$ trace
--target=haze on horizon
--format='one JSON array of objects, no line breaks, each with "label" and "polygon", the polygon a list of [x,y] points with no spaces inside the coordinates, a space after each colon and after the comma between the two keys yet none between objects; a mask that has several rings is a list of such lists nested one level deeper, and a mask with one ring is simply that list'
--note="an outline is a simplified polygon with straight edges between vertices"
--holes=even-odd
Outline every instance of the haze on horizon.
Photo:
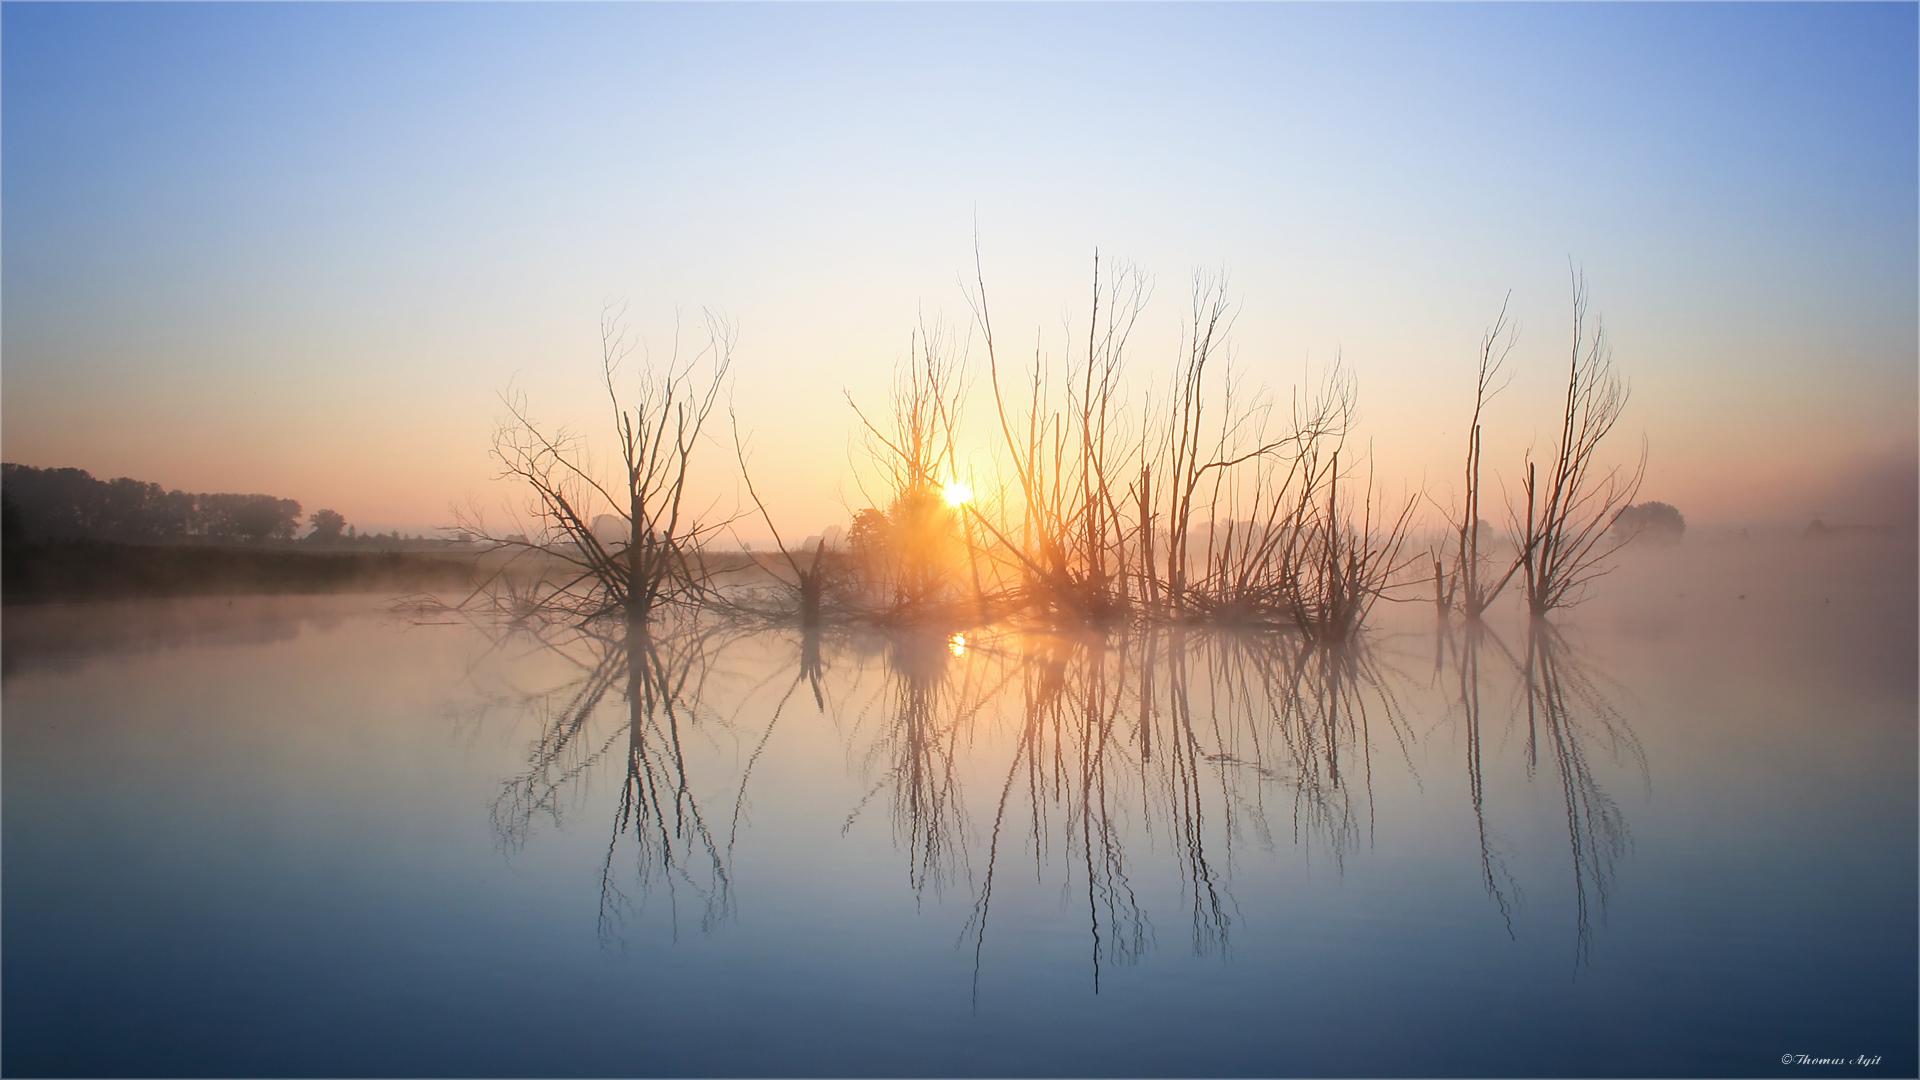
[{"label": "haze on horizon", "polygon": [[[1362,426],[1383,483],[1449,500],[1462,448],[1477,344],[1509,292],[1522,335],[1487,421],[1487,465],[1511,482],[1526,446],[1550,440],[1568,341],[1569,263],[1583,271],[1634,397],[1610,452],[1623,462],[1649,447],[1643,498],[1674,503],[1697,525],[1913,522],[1920,420],[1916,8],[1911,5],[1191,6],[0,5],[0,379],[3,458],[198,491],[266,492],[337,510],[365,530],[450,525],[453,504],[514,501],[487,453],[503,390],[524,391],[537,417],[594,435],[609,415],[597,380],[601,309],[621,299],[655,355],[710,308],[738,328],[730,394],[761,493],[795,536],[842,523],[864,504],[851,462],[855,402],[879,408],[922,323],[971,343],[969,427],[984,463],[998,436],[983,394],[985,356],[958,279],[973,277],[975,226],[1003,364],[1068,358],[1085,323],[1091,255],[1141,266],[1155,285],[1129,354],[1136,394],[1159,391],[1178,348],[1192,270],[1225,268],[1238,301],[1234,368],[1283,399],[1339,362],[1357,379]],[[731,446],[712,444],[708,496],[735,505]]]}]

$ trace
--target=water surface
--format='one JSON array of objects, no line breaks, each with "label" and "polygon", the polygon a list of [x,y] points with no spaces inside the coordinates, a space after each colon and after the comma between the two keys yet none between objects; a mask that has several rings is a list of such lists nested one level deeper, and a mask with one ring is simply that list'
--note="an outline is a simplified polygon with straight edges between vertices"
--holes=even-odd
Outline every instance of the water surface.
[{"label": "water surface", "polygon": [[[1828,547],[1724,545],[1637,554],[1592,602],[1543,631],[1496,619],[1486,632],[1442,631],[1422,604],[1386,612],[1362,648],[1316,651],[1284,636],[1190,631],[1100,638],[987,629],[919,635],[680,626],[637,642],[615,628],[539,634],[391,615],[379,598],[201,600],[6,610],[4,753],[4,1070],[10,1074],[248,1075],[1796,1075],[1823,1070],[1912,1075],[1916,1067],[1915,597],[1912,544],[1865,539]],[[1796,1055],[1882,1058],[1878,1066],[1781,1065]]]}]

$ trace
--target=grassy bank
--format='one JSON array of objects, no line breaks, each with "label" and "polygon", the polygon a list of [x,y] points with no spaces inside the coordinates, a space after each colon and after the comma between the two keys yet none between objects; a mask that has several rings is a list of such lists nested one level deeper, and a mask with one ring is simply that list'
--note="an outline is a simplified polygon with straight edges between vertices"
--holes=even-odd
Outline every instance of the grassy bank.
[{"label": "grassy bank", "polygon": [[453,589],[469,585],[473,577],[474,558],[401,552],[367,553],[321,553],[221,547],[131,545],[97,540],[8,544],[0,561],[0,601],[7,605],[197,595],[292,594]]}]

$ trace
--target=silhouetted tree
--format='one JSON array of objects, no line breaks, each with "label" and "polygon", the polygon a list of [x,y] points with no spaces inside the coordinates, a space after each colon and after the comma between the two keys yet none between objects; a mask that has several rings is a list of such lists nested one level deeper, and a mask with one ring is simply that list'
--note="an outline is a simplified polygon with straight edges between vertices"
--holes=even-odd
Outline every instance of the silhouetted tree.
[{"label": "silhouetted tree", "polygon": [[829,558],[828,545],[824,537],[810,537],[803,541],[798,552],[789,548],[753,484],[744,447],[741,443],[736,420],[734,432],[736,455],[748,494],[767,526],[793,580],[788,582],[777,570],[770,571],[796,602],[797,614],[802,627],[814,628],[820,625],[823,603],[827,598],[830,583],[837,583],[842,574],[836,572],[836,560]]},{"label": "silhouetted tree", "polygon": [[1678,544],[1686,531],[1686,523],[1682,514],[1672,505],[1655,501],[1625,507],[1613,518],[1612,531],[1619,542],[1624,543],[1635,540],[1664,545]]},{"label": "silhouetted tree", "polygon": [[24,519],[10,493],[0,490],[0,540],[5,546],[10,547],[23,541],[25,534]]},{"label": "silhouetted tree", "polygon": [[1573,280],[1573,330],[1569,372],[1560,433],[1544,476],[1529,459],[1523,485],[1525,508],[1521,523],[1521,555],[1529,612],[1536,617],[1582,599],[1583,586],[1604,572],[1601,561],[1620,545],[1606,536],[1616,515],[1633,501],[1644,473],[1645,450],[1633,471],[1601,465],[1596,454],[1622,415],[1630,392],[1614,367],[1603,325],[1587,325],[1587,297],[1583,276]]},{"label": "silhouetted tree", "polygon": [[292,539],[302,510],[298,501],[257,494],[246,495],[216,494],[201,497],[206,523],[206,536],[218,540],[256,543],[269,539]]},{"label": "silhouetted tree", "polygon": [[23,536],[35,540],[93,539],[140,543],[156,543],[199,538],[231,542],[255,542],[271,538],[291,539],[300,513],[299,502],[266,495],[193,494],[127,478],[100,481],[79,468],[43,469],[9,463],[4,466],[4,487],[23,519]]},{"label": "silhouetted tree", "polygon": [[908,360],[897,368],[888,412],[875,412],[872,418],[846,395],[861,425],[861,444],[885,495],[889,542],[882,548],[869,550],[867,565],[871,580],[881,588],[888,613],[895,615],[924,610],[949,594],[950,574],[958,561],[960,525],[957,514],[949,510],[940,494],[944,483],[959,476],[955,435],[965,394],[964,346],[955,346],[944,326],[923,324],[911,339]]},{"label": "silhouetted tree", "polygon": [[1478,620],[1523,564],[1518,556],[1496,580],[1491,576],[1498,571],[1490,566],[1488,526],[1480,516],[1481,454],[1481,417],[1485,404],[1506,385],[1499,377],[1507,356],[1514,347],[1517,331],[1506,315],[1510,294],[1492,327],[1484,334],[1480,349],[1475,403],[1471,420],[1465,470],[1465,503],[1456,524],[1457,539],[1452,586],[1443,592],[1443,605],[1457,594],[1457,603],[1468,621]]},{"label": "silhouetted tree", "polygon": [[316,511],[312,516],[310,522],[312,530],[305,539],[319,543],[330,543],[340,540],[347,523],[343,516],[329,508]]},{"label": "silhouetted tree", "polygon": [[[712,312],[706,313],[706,346],[682,351],[677,327],[673,351],[662,366],[643,360],[636,378],[622,380],[621,366],[636,348],[619,309],[602,313],[602,372],[624,468],[623,482],[607,485],[591,470],[581,441],[564,429],[551,430],[535,422],[523,397],[506,399],[508,414],[496,429],[493,451],[507,477],[518,479],[532,489],[527,509],[537,524],[525,533],[491,534],[475,519],[457,523],[499,544],[540,554],[572,567],[571,579],[547,588],[534,605],[540,612],[563,617],[595,616],[623,610],[634,623],[643,623],[664,604],[698,599],[708,591],[701,547],[724,522],[698,522],[686,500],[689,471],[705,425],[719,399],[732,354],[734,329]],[[603,503],[628,527],[624,543],[605,543],[591,525]]]},{"label": "silhouetted tree", "polygon": [[866,508],[857,513],[848,532],[848,543],[855,555],[863,559],[881,558],[890,545],[891,524],[885,512],[875,508]]}]

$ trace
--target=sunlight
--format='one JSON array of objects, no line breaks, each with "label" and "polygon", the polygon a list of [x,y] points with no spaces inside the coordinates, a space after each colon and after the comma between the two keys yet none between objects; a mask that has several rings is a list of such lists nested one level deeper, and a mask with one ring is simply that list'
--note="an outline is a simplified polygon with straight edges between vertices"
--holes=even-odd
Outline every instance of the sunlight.
[{"label": "sunlight", "polygon": [[944,486],[942,492],[947,504],[952,507],[959,507],[971,501],[973,497],[973,491],[968,484],[957,480]]},{"label": "sunlight", "polygon": [[967,649],[967,641],[964,635],[956,633],[948,637],[947,646],[951,654],[956,657],[964,656]]}]

